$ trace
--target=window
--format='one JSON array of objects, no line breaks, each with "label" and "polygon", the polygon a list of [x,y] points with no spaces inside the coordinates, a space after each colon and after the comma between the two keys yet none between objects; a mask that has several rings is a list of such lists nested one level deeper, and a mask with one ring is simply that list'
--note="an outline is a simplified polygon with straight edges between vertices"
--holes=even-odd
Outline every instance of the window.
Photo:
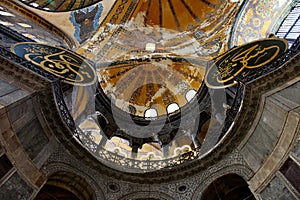
[{"label": "window", "polygon": [[0,179],[7,174],[8,171],[13,167],[11,163],[5,154],[1,156],[0,159]]},{"label": "window", "polygon": [[289,46],[291,46],[295,40],[296,40],[300,33],[300,3],[297,3],[296,6],[295,6],[284,20],[279,29],[275,36],[277,36],[281,38],[285,38],[289,43]]},{"label": "window", "polygon": [[188,91],[185,96],[187,101],[189,102],[190,101],[194,98],[197,92],[194,90],[192,89]]},{"label": "window", "polygon": [[168,105],[167,109],[167,113],[169,114],[174,112],[180,109],[177,103],[170,103],[172,104]]},{"label": "window", "polygon": [[11,17],[15,17],[16,16],[8,12],[2,11],[0,11],[0,15],[5,16]]},{"label": "window", "polygon": [[281,168],[280,171],[285,177],[299,193],[300,191],[300,169],[299,165],[290,158],[289,157]]},{"label": "window", "polygon": [[156,109],[151,108],[151,109],[146,110],[144,116],[147,118],[152,118],[157,117],[158,113],[157,113]]}]

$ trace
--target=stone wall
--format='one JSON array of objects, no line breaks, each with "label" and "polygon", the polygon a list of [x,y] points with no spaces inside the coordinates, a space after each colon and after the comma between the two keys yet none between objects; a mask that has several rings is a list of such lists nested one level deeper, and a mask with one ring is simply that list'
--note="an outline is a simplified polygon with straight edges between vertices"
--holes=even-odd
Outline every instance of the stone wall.
[{"label": "stone wall", "polygon": [[38,107],[36,96],[36,92],[20,86],[17,81],[0,78],[0,142],[1,146],[0,157],[0,162],[1,168],[6,170],[1,170],[0,185],[0,199],[6,200],[7,199],[31,199],[46,181],[46,177],[40,172],[39,168],[45,161],[50,154],[49,147],[54,142],[50,134],[46,132],[45,123],[42,123],[42,117]]},{"label": "stone wall", "polygon": [[[264,95],[261,105],[261,114],[257,115],[256,120],[248,134],[247,138],[245,140],[240,146],[243,157],[249,166],[255,173],[253,177],[249,180],[249,185],[252,191],[256,194],[258,199],[296,199],[300,198],[299,187],[300,180],[299,176],[300,170],[299,148],[300,102],[300,83],[299,77],[285,84],[281,87]],[[292,176],[292,180],[288,180],[286,174],[283,170],[283,166],[287,160],[292,160],[296,166]],[[291,181],[297,182],[292,185]],[[291,164],[289,164],[288,169]]]}]

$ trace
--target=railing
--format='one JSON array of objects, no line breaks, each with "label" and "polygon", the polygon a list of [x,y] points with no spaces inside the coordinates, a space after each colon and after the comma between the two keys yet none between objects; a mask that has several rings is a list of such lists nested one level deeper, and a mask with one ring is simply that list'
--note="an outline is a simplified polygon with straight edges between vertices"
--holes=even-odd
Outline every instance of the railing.
[{"label": "railing", "polygon": [[54,82],[59,80],[59,78],[41,68],[22,58],[9,51],[4,47],[3,48],[0,44],[0,57],[2,57],[5,59],[10,61],[26,70],[28,70],[32,73],[46,79],[51,82]]},{"label": "railing", "polygon": [[[113,167],[121,170],[125,170],[129,172],[133,172],[138,173],[152,171],[164,168],[172,167],[201,157],[200,151],[201,147],[192,150],[186,153],[174,157],[168,158],[161,160],[139,160],[132,158],[125,157],[117,153],[112,152],[107,150],[103,147],[95,143],[92,135],[83,132],[79,129],[75,129],[75,124],[70,115],[63,100],[63,97],[58,85],[55,87],[59,90],[56,90],[56,97],[61,114],[61,116],[68,126],[70,130],[74,130],[73,131],[74,136],[79,137],[81,142],[94,156],[107,165],[113,165]],[[242,84],[238,84],[235,99],[230,109],[227,111],[225,120],[221,135],[225,135],[231,125],[235,119],[235,117],[241,105],[244,93],[244,87]]]}]

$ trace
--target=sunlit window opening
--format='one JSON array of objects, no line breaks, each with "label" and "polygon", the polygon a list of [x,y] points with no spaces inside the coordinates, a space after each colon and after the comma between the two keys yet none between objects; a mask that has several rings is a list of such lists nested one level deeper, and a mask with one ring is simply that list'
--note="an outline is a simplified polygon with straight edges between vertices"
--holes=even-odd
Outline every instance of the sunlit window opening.
[{"label": "sunlit window opening", "polygon": [[0,15],[5,16],[11,17],[15,17],[16,16],[8,12],[2,11],[0,11]]},{"label": "sunlit window opening", "polygon": [[174,112],[180,109],[177,103],[171,103],[167,108],[167,113],[169,114]]},{"label": "sunlit window opening", "polygon": [[151,109],[146,110],[145,113],[145,117],[148,118],[153,118],[158,116],[158,114],[156,110],[156,109],[151,108]]},{"label": "sunlit window opening", "polygon": [[3,21],[0,20],[0,24],[4,25],[5,26],[13,26],[13,24],[9,22]]},{"label": "sunlit window opening", "polygon": [[194,90],[189,90],[186,94],[185,96],[187,101],[189,102],[190,101],[194,98],[197,92]]},{"label": "sunlit window opening", "polygon": [[32,27],[28,24],[24,23],[16,23],[19,25],[25,28],[30,28]]},{"label": "sunlit window opening", "polygon": [[36,3],[31,3],[30,5],[34,7],[38,7],[40,6]]},{"label": "sunlit window opening", "polygon": [[291,46],[295,40],[296,40],[300,33],[300,3],[297,3],[296,5],[284,20],[279,29],[275,36],[277,36],[281,38],[285,38],[289,43],[289,46]]}]

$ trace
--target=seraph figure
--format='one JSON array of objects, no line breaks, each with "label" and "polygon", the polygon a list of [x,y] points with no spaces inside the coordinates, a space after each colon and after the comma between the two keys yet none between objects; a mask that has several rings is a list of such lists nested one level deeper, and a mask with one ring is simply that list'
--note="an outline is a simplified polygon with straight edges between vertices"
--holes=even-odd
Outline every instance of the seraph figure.
[{"label": "seraph figure", "polygon": [[83,42],[85,41],[92,36],[93,32],[97,29],[99,25],[98,24],[100,16],[102,12],[102,4],[99,4],[94,7],[90,7],[76,11],[72,11],[70,19],[71,20],[75,27],[75,34],[74,34],[76,38],[79,42]]}]

